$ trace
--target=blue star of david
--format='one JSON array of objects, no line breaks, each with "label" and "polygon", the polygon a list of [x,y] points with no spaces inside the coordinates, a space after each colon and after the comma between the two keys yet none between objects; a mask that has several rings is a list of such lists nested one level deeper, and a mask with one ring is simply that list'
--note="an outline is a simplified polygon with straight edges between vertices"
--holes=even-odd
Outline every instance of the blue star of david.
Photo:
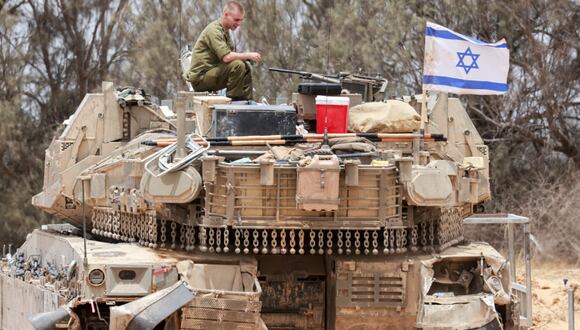
[{"label": "blue star of david", "polygon": [[[473,69],[479,69],[477,62],[476,62],[480,55],[481,54],[473,54],[469,46],[465,51],[466,52],[457,52],[459,59],[458,63],[457,63],[456,67],[460,67],[464,69],[466,74],[469,74],[470,70]],[[464,61],[465,57],[471,57],[471,63],[467,66]]]}]

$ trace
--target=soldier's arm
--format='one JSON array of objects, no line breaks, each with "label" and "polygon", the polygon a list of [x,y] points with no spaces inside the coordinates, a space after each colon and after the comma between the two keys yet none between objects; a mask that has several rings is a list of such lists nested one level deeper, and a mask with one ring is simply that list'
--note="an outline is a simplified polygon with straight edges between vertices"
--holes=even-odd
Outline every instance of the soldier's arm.
[{"label": "soldier's arm", "polygon": [[235,60],[240,60],[244,61],[249,60],[257,62],[261,61],[261,54],[254,52],[248,52],[240,53],[232,51],[229,47],[224,37],[223,33],[217,30],[207,32],[209,33],[208,38],[209,48],[213,50],[217,56],[219,58],[225,63],[231,62]]},{"label": "soldier's arm", "polygon": [[244,61],[249,60],[257,62],[261,62],[261,56],[259,53],[253,52],[248,52],[240,53],[231,51],[222,58],[223,63],[228,63],[233,61],[236,60],[240,60]]}]

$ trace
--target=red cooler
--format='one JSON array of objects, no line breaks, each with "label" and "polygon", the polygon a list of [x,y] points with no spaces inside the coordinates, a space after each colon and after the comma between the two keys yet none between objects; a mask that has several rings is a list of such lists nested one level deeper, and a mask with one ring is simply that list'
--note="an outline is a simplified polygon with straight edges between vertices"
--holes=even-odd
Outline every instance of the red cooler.
[{"label": "red cooler", "polygon": [[316,117],[317,121],[316,128],[316,132],[319,134],[323,134],[326,127],[329,133],[347,133],[347,120],[349,105],[349,97],[329,96],[324,96],[320,95],[316,97]]}]

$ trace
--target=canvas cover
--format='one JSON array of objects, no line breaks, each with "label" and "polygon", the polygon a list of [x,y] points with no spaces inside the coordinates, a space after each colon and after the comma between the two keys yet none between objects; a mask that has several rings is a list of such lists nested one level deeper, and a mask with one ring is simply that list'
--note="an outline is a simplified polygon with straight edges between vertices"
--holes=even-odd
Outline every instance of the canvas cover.
[{"label": "canvas cover", "polygon": [[329,145],[331,146],[331,150],[336,153],[342,153],[365,152],[376,152],[376,145],[369,140],[365,138],[361,137],[342,137],[340,138],[335,138],[329,139]]},{"label": "canvas cover", "polygon": [[418,130],[420,127],[421,118],[412,106],[402,101],[396,100],[389,100],[385,102],[374,102],[364,103],[351,108],[348,114],[348,130],[357,133],[395,133],[412,132]]}]

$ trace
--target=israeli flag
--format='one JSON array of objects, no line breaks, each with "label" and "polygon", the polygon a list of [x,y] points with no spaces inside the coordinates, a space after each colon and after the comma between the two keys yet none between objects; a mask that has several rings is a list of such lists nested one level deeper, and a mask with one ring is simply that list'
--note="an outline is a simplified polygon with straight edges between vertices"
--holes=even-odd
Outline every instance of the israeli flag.
[{"label": "israeli flag", "polygon": [[508,92],[507,78],[509,67],[509,51],[506,41],[503,39],[495,43],[486,43],[476,39],[462,35],[444,27],[427,21],[425,36],[425,50],[423,84],[423,89],[459,94],[476,94],[480,95],[501,94]]}]

